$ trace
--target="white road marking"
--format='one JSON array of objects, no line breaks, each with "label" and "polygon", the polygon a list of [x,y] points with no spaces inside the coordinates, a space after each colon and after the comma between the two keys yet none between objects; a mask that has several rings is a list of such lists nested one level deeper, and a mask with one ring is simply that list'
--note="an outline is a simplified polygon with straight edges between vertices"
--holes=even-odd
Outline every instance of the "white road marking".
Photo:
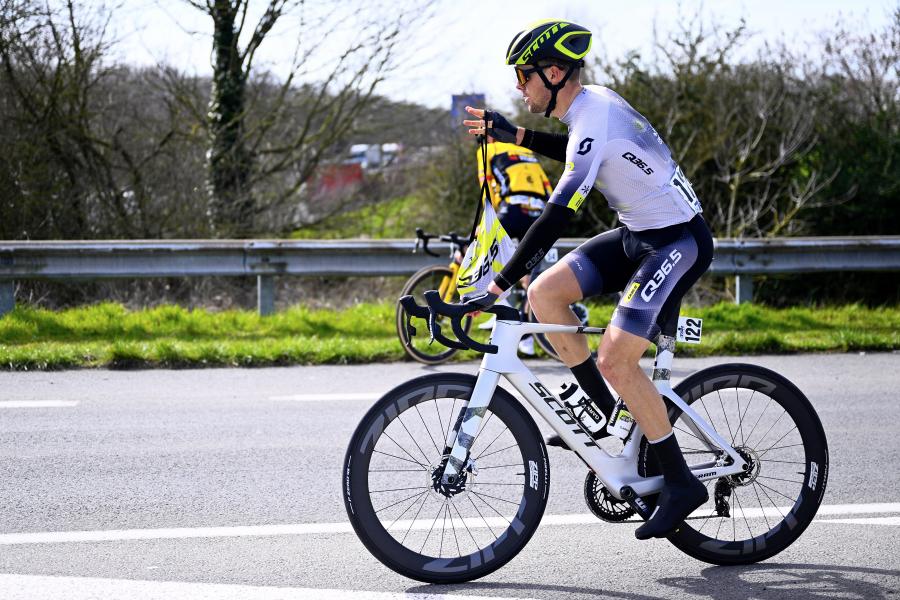
[{"label": "white road marking", "polygon": [[891,517],[854,518],[846,519],[832,519],[820,520],[817,522],[826,523],[838,523],[862,525],[900,525],[900,517],[896,516]]},{"label": "white road marking", "polygon": [[42,400],[32,400],[28,401],[0,401],[0,409],[42,408],[66,408],[78,406],[79,402],[77,401],[64,401]]},{"label": "white road marking", "polygon": [[871,503],[849,504],[827,505],[821,505],[817,512],[817,516],[828,515],[852,514],[887,513],[900,512],[900,502],[896,503]]},{"label": "white road marking", "polygon": [[340,523],[320,523],[217,527],[173,528],[85,531],[40,532],[28,533],[13,533],[0,535],[0,546],[7,545],[77,542],[94,542],[140,540],[240,537],[348,533],[354,531],[348,521]]},{"label": "white road marking", "polygon": [[117,579],[0,574],[0,587],[3,591],[3,600],[46,600],[64,598],[68,600],[118,600],[125,598],[132,600],[358,600],[519,600],[523,599],[447,594],[394,593],[353,590],[254,586],[245,585],[131,580]]},{"label": "white road marking", "polygon": [[384,394],[380,393],[321,393],[317,394],[299,394],[276,396],[269,397],[269,400],[276,401],[306,402],[360,400],[373,401],[378,399]]},{"label": "white road marking", "polygon": [[[71,543],[172,539],[246,537],[262,537],[269,536],[352,533],[353,529],[349,522],[311,523],[210,527],[84,531],[30,532],[0,534],[0,546],[36,544]],[[818,510],[818,516],[864,514],[900,513],[900,503],[825,505]],[[595,525],[604,523],[590,513],[577,514],[545,515],[540,523],[544,526]],[[500,517],[476,518],[464,518],[465,525],[470,528],[487,527],[504,527],[509,523]],[[419,519],[414,522],[410,520],[399,521],[393,525],[392,530],[403,530],[409,528],[420,530],[433,528],[440,529],[442,525],[435,526],[433,519]],[[788,512],[788,507],[773,508],[764,511],[759,509],[743,511],[746,518],[779,517]],[[459,528],[460,522],[457,518],[453,524],[449,523],[444,526],[448,530],[454,525]],[[700,513],[697,517],[705,517],[709,513]],[[870,519],[856,519],[860,521],[867,521]]]}]

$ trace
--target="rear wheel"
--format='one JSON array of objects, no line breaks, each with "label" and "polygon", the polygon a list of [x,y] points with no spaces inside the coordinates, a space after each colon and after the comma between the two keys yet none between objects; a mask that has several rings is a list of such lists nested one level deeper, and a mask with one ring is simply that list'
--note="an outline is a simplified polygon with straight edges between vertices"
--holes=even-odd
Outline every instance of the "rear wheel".
[{"label": "rear wheel", "polygon": [[508,392],[498,387],[483,417],[459,482],[449,487],[439,481],[477,378],[469,375],[439,373],[417,378],[385,394],[367,413],[353,435],[345,458],[343,492],[348,515],[357,535],[374,556],[391,569],[407,577],[431,583],[457,583],[479,578],[506,564],[523,548],[538,526],[546,504],[549,487],[549,470],[546,449],[539,431],[525,409]]},{"label": "rear wheel", "polygon": [[[447,360],[458,351],[453,348],[448,348],[439,343],[430,341],[430,334],[424,321],[418,320],[412,321],[417,335],[411,335],[406,326],[407,314],[398,301],[396,312],[396,329],[405,352],[412,358],[425,364],[438,364]],[[455,274],[448,266],[433,265],[419,270],[408,280],[401,292],[401,296],[412,295],[418,304],[425,305],[424,295],[425,291],[445,289],[450,285]],[[451,328],[448,317],[437,316],[437,322],[446,333]],[[471,317],[466,317],[462,322],[464,330],[467,334],[471,326]],[[444,294],[443,301],[452,302],[452,294]]]},{"label": "rear wheel", "polygon": [[[679,529],[667,538],[678,548],[694,558],[715,564],[728,565],[753,563],[774,556],[795,541],[812,521],[821,502],[826,487],[828,471],[828,451],[824,430],[811,404],[799,389],[779,374],[758,366],[742,364],[728,364],[709,368],[694,374],[675,387],[675,392],[735,448],[748,463],[748,469],[740,474],[704,482],[709,492],[709,501],[692,514]],[[725,460],[724,453],[703,439],[687,425],[687,420],[677,408],[671,408],[669,413],[677,440],[689,465]],[[647,452],[645,440],[640,463],[646,474],[658,474],[652,454]]]}]

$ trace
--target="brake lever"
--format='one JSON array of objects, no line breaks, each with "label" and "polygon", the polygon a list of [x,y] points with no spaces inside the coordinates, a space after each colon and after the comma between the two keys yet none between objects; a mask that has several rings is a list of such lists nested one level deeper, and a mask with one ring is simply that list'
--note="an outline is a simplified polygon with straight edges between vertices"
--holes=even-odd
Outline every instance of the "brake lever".
[{"label": "brake lever", "polygon": [[420,318],[426,321],[431,337],[431,341],[436,341],[448,347],[456,349],[464,350],[468,348],[459,342],[450,339],[443,335],[439,326],[436,321],[434,312],[428,308],[418,305],[412,295],[402,296],[399,302],[407,314],[407,326],[415,331],[410,322],[412,316]]},{"label": "brake lever", "polygon": [[424,243],[423,249],[425,253],[431,256],[438,257],[442,256],[441,255],[433,251],[428,248],[428,239],[426,239]]},{"label": "brake lever", "polygon": [[405,295],[399,299],[400,304],[408,314],[420,318],[427,320],[429,318],[430,312],[428,308],[418,305],[412,295]]},{"label": "brake lever", "polygon": [[470,309],[466,306],[462,304],[449,304],[442,301],[439,294],[436,290],[430,290],[425,292],[424,296],[429,308],[433,314],[440,314],[450,318],[452,328],[455,334],[464,348],[469,348],[484,353],[496,354],[498,351],[497,345],[487,344],[483,344],[474,340],[466,334],[462,327],[461,320],[471,313],[476,311],[476,309]]},{"label": "brake lever", "polygon": [[[465,350],[469,347],[465,345],[462,342],[450,339],[443,335],[439,326],[436,321],[436,313],[432,309],[429,313],[428,323],[432,341],[435,340],[448,347],[461,350]],[[451,324],[454,325],[454,331],[455,329],[455,323],[451,319]]]}]

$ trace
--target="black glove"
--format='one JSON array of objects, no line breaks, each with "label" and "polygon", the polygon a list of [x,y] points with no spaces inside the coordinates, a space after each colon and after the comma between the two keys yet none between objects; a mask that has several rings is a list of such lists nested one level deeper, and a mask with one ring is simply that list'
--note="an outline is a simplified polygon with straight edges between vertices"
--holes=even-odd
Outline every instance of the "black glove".
[{"label": "black glove", "polygon": [[512,143],[516,142],[517,127],[510,122],[498,112],[485,110],[484,114],[484,118],[486,122],[486,133],[499,142]]},{"label": "black glove", "polygon": [[465,306],[473,311],[477,310],[482,311],[494,305],[498,298],[498,295],[490,292],[484,292],[484,293],[467,299],[463,302]]}]

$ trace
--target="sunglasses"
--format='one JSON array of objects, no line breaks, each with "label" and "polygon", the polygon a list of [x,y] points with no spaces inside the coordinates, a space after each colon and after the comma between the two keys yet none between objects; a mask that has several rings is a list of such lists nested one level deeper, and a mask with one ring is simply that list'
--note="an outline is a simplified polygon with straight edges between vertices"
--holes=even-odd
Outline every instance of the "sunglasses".
[{"label": "sunglasses", "polygon": [[528,81],[531,75],[536,72],[541,70],[543,67],[532,67],[534,68],[523,69],[515,68],[514,70],[517,78],[518,84],[524,86]]}]

